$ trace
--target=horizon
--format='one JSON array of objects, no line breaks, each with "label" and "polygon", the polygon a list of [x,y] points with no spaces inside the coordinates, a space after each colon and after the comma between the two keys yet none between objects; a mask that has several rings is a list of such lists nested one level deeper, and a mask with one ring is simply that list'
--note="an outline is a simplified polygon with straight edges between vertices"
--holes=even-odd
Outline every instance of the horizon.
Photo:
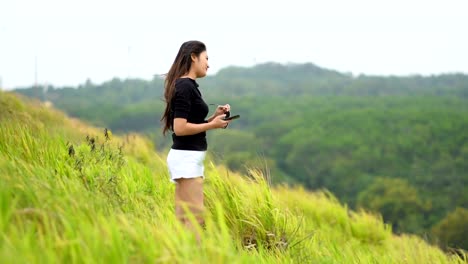
[{"label": "horizon", "polygon": [[[311,62],[298,63],[292,62],[288,62],[284,63],[272,61],[265,61],[267,62],[258,63],[254,65],[247,66],[237,65],[229,65],[219,69],[216,73],[208,72],[207,76],[198,79],[203,79],[206,77],[216,77],[220,71],[227,70],[230,68],[253,69],[260,66],[272,64],[280,65],[285,67],[290,66],[298,66],[313,65],[323,70],[337,72],[340,74],[346,75],[352,78],[357,78],[362,76],[369,77],[379,77],[386,78],[395,77],[399,78],[414,77],[434,77],[450,75],[457,75],[459,74],[468,76],[468,73],[462,72],[446,72],[434,74],[404,74],[398,75],[394,74],[382,75],[361,73],[357,74],[354,74],[350,72],[344,72],[329,68],[325,68]],[[43,86],[58,88],[64,88],[66,87],[77,88],[81,85],[85,85],[88,80],[94,85],[98,86],[108,82],[110,82],[114,79],[117,79],[121,81],[130,80],[138,80],[149,81],[153,80],[156,76],[161,74],[154,74],[151,78],[137,77],[123,77],[115,76],[108,79],[97,82],[89,78],[73,85],[56,85],[52,83],[44,82],[46,83],[37,83],[37,87],[45,87]],[[6,91],[11,91],[19,89],[26,89],[31,88],[35,86],[34,82],[33,84],[28,85],[24,86],[19,86],[8,89],[2,89]]]}]

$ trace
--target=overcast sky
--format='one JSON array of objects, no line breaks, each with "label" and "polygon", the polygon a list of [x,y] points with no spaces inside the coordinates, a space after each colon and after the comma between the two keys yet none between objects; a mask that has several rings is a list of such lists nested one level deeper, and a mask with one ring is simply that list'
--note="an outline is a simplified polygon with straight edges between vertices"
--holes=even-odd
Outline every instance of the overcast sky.
[{"label": "overcast sky", "polygon": [[390,1],[366,0],[277,1],[273,0],[200,1],[83,0],[77,1],[55,0],[0,0],[0,76],[3,87],[7,89],[35,84],[35,64],[37,63],[37,82],[61,86],[67,85],[76,86],[89,78],[95,83],[101,83],[114,77],[151,79],[154,74],[165,73],[169,68],[182,42],[193,39],[201,40],[207,45],[210,64],[209,74],[214,74],[220,69],[229,65],[248,66],[269,61],[284,63],[298,63],[311,62],[319,66],[344,72],[385,75],[432,74],[459,72],[468,73],[468,0],[394,0]]}]

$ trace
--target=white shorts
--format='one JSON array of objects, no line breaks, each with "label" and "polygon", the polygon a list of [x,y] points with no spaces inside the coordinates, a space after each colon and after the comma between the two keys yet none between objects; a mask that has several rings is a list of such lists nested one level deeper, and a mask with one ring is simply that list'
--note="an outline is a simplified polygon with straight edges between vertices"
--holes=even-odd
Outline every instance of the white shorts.
[{"label": "white shorts", "polygon": [[206,154],[206,151],[181,150],[175,149],[170,149],[167,158],[167,163],[169,171],[170,177],[170,181],[176,183],[175,179],[184,178],[195,178],[201,176],[204,180],[204,162]]}]

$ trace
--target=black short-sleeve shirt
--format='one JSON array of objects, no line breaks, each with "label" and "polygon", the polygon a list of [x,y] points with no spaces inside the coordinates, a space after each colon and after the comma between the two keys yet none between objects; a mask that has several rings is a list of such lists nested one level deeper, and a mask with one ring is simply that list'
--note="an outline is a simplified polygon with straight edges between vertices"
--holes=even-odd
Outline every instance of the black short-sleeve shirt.
[{"label": "black short-sleeve shirt", "polygon": [[[187,119],[187,122],[196,124],[207,123],[205,120],[209,111],[208,105],[204,101],[201,93],[198,88],[199,86],[196,81],[190,78],[178,78],[175,83],[175,93],[171,101],[172,119],[172,128],[173,126],[173,118],[183,118]],[[206,132],[202,132],[197,134],[184,136],[177,136],[174,132],[172,135],[173,142],[172,149],[205,151],[207,148]]]}]

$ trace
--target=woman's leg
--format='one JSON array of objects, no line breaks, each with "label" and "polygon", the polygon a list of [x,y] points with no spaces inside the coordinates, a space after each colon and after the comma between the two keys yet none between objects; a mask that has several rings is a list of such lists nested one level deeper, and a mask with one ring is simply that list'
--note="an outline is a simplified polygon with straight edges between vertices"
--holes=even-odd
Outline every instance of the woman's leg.
[{"label": "woman's leg", "polygon": [[202,226],[204,225],[204,206],[203,183],[203,177],[198,177],[196,178],[184,178],[176,179],[177,183],[175,187],[175,209],[176,217],[187,227],[192,231],[196,233],[196,235],[198,242],[200,238],[200,234],[197,234],[196,231],[187,215],[189,213],[193,214],[197,222]]}]

